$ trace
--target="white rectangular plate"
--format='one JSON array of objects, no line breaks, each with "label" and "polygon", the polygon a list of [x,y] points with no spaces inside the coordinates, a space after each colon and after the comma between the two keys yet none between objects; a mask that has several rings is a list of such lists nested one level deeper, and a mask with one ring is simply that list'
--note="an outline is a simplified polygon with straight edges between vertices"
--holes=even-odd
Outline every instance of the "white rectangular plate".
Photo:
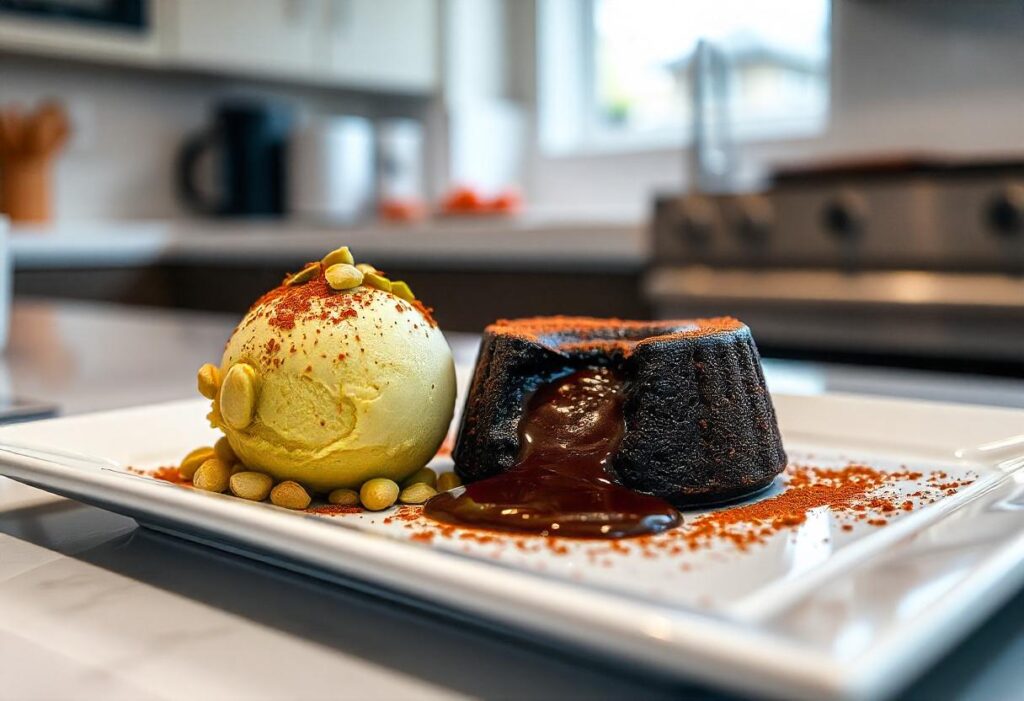
[{"label": "white rectangular plate", "polygon": [[[439,528],[417,517],[413,510],[328,516],[304,514],[186,489],[129,472],[121,466],[147,468],[176,463],[185,452],[216,437],[205,423],[206,402],[188,401],[17,425],[0,430],[0,442],[14,448],[0,452],[0,473],[31,485],[133,516],[145,525],[304,572],[448,608],[484,620],[543,635],[683,677],[698,678],[735,689],[787,697],[874,697],[892,692],[949,647],[1020,586],[1024,574],[1024,411],[848,397],[778,397],[776,403],[790,461],[826,467],[858,462],[888,471],[921,471],[926,476],[896,480],[886,489],[895,502],[916,501],[916,509],[889,514],[884,528],[819,507],[806,520],[743,550],[724,539],[692,551],[680,540],[608,543],[491,535]],[[938,493],[928,475],[941,469],[951,482],[971,483],[932,502],[913,495]],[[75,456],[97,456],[112,462],[105,466]],[[704,512],[688,512],[687,524],[694,524]],[[449,460],[436,459],[438,469],[450,468]]]}]

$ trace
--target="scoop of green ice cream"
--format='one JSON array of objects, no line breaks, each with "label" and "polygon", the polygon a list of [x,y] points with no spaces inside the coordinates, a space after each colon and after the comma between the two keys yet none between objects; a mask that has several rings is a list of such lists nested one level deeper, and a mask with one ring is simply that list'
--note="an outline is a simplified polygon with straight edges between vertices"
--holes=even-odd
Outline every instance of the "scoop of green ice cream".
[{"label": "scoop of green ice cream", "polygon": [[328,285],[322,273],[304,284],[279,287],[261,298],[243,318],[226,346],[219,372],[224,381],[215,400],[210,422],[224,431],[237,455],[246,465],[281,480],[292,479],[323,493],[341,487],[356,488],[370,478],[385,477],[400,481],[426,464],[436,452],[447,432],[453,414],[456,382],[452,354],[443,336],[423,307],[388,292],[366,286],[337,291]]}]

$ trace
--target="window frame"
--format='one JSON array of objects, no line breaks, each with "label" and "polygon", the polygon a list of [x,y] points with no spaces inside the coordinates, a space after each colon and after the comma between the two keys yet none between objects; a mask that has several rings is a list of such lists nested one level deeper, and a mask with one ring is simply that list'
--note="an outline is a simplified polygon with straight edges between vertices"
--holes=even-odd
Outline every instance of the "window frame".
[{"label": "window frame", "polygon": [[[692,142],[692,124],[640,133],[613,129],[599,123],[596,90],[596,31],[594,19],[597,0],[538,0],[536,4],[537,127],[540,152],[547,157],[571,157],[625,153],[675,151],[687,148]],[[791,141],[804,142],[824,134],[830,122],[833,90],[831,71],[832,42],[831,37],[826,69],[826,96],[820,112],[777,121],[738,121],[731,125],[731,133],[737,143],[752,145],[760,143],[778,145]],[[828,32],[832,34],[830,11]],[[565,90],[566,83],[577,88]]]}]

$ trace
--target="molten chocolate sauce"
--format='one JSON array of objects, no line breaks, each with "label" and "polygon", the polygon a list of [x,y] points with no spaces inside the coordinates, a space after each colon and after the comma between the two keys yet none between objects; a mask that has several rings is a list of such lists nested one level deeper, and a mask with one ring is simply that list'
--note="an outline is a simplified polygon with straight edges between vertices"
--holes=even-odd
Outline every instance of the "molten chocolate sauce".
[{"label": "molten chocolate sauce", "polygon": [[677,511],[662,499],[638,493],[613,482],[608,465],[624,433],[622,382],[606,367],[582,370],[540,387],[530,398],[520,423],[521,450],[516,464],[506,472],[435,497],[425,504],[424,514],[436,520],[460,526],[578,538],[617,538],[657,533],[679,525],[683,521]]}]

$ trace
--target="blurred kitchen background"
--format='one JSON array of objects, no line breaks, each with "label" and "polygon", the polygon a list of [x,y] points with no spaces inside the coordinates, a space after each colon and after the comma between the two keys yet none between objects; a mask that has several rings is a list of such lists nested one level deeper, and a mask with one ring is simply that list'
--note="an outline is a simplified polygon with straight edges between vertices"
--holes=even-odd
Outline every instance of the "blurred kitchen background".
[{"label": "blurred kitchen background", "polygon": [[749,322],[765,355],[1024,376],[1024,4],[1019,0],[777,0],[0,0],[0,208],[11,220],[7,251],[15,300],[73,298],[129,305],[240,313],[283,274],[341,244],[411,285],[447,329],[476,332],[496,317],[555,313],[634,317],[732,314]]}]

